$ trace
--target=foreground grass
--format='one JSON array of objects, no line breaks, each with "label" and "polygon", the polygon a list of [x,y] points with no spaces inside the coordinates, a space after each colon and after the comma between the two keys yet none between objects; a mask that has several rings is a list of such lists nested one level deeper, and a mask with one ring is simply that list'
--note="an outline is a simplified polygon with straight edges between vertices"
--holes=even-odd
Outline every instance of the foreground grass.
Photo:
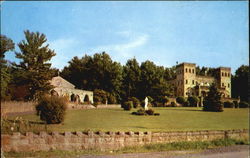
[{"label": "foreground grass", "polygon": [[4,156],[9,157],[68,157],[86,155],[104,155],[115,154],[132,153],[153,152],[171,151],[178,150],[201,150],[225,146],[238,145],[243,145],[248,144],[249,146],[249,142],[246,140],[223,139],[222,139],[219,140],[209,141],[200,142],[202,141],[190,142],[181,142],[162,144],[153,144],[141,146],[129,147],[124,148],[119,150],[111,151],[86,150],[76,151],[63,151],[55,150],[51,151],[29,152],[10,152],[4,153]]},{"label": "foreground grass", "polygon": [[[248,117],[249,109],[233,109],[225,108],[223,112],[204,112],[201,108],[183,107],[170,107],[168,108],[153,108],[155,112],[160,113],[160,116],[141,116],[131,115],[131,111],[136,111],[136,109],[129,111],[125,111],[122,109],[99,109],[77,110],[71,110],[67,111],[65,120],[63,124],[55,125],[48,125],[48,130],[55,131],[84,131],[88,130],[99,131],[150,131],[154,132],[165,131],[184,131],[207,130],[215,130],[238,129],[249,129],[249,122]],[[32,121],[41,122],[37,115],[23,115],[22,118]],[[15,117],[9,118],[14,119]]]}]

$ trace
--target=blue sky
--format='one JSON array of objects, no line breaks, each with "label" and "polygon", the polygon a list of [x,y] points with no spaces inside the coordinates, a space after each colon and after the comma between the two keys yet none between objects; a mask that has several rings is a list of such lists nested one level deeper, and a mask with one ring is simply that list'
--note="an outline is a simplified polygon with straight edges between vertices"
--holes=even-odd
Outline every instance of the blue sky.
[{"label": "blue sky", "polygon": [[[83,1],[65,1],[53,2],[49,1],[31,2],[12,2],[8,1],[1,3],[1,33],[12,39],[17,44],[24,38],[23,30],[38,31],[45,34],[51,49],[54,49],[57,55],[52,58],[52,66],[61,69],[75,56],[81,57],[85,54],[91,55],[105,51],[110,55],[112,59],[121,63],[125,64],[127,60],[134,57],[140,62],[147,60],[151,60],[158,65],[169,67],[175,65],[176,61],[180,62],[193,62],[200,66],[216,67],[221,66],[231,67],[233,73],[241,64],[248,64],[249,59],[248,28],[248,1],[194,1],[190,2],[172,1],[148,1],[144,2],[122,1],[91,2]],[[14,53],[8,51],[6,58],[11,61],[16,61]],[[16,51],[20,50],[16,44]]]}]

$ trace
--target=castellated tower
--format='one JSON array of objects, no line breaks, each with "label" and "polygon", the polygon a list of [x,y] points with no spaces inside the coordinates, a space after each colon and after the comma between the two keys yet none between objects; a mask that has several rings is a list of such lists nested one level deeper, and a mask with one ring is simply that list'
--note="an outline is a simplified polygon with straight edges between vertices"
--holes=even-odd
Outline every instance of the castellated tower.
[{"label": "castellated tower", "polygon": [[182,96],[187,97],[191,95],[196,95],[194,89],[194,88],[196,85],[196,64],[192,63],[183,63],[179,65],[177,65],[176,70],[177,75],[175,84],[177,89],[176,88],[176,92],[177,96]]},{"label": "castellated tower", "polygon": [[222,97],[229,98],[231,98],[231,68],[225,67],[219,67],[217,71],[218,71],[217,78],[218,76],[217,82],[218,86],[222,91]]}]

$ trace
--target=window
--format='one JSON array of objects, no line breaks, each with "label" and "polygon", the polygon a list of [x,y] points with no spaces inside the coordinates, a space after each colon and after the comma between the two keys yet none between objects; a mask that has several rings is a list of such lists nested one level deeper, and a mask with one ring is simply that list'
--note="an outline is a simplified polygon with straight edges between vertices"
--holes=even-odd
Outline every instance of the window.
[{"label": "window", "polygon": [[230,88],[230,84],[228,82],[228,88]]},{"label": "window", "polygon": [[192,73],[194,74],[194,69],[192,69]]},{"label": "window", "polygon": [[230,73],[228,73],[228,77],[230,77]]},{"label": "window", "polygon": [[224,83],[222,83],[222,87],[224,87]]},{"label": "window", "polygon": [[195,83],[195,81],[193,79],[192,82],[193,86]]},{"label": "window", "polygon": [[191,69],[189,69],[189,73],[191,73]]},{"label": "window", "polygon": [[222,71],[222,76],[224,76],[224,73]]},{"label": "window", "polygon": [[188,80],[186,80],[186,84],[188,84]]},{"label": "window", "polygon": [[187,74],[188,70],[186,67],[186,72]]}]

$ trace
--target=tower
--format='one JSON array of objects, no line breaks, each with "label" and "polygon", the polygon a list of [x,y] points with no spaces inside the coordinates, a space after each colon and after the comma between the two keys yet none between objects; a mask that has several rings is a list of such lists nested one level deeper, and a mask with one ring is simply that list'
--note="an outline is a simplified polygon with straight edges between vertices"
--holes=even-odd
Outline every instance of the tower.
[{"label": "tower", "polygon": [[218,76],[217,82],[219,90],[220,89],[221,89],[222,95],[222,97],[229,98],[231,98],[231,68],[225,67],[219,67],[217,71],[218,75],[217,78]]},{"label": "tower", "polygon": [[177,76],[176,79],[176,83],[175,83],[177,88],[176,92],[176,96],[182,96],[187,97],[192,95],[196,95],[194,91],[193,92],[193,87],[197,86],[196,85],[196,64],[192,63],[183,63],[176,66],[176,72]]}]

